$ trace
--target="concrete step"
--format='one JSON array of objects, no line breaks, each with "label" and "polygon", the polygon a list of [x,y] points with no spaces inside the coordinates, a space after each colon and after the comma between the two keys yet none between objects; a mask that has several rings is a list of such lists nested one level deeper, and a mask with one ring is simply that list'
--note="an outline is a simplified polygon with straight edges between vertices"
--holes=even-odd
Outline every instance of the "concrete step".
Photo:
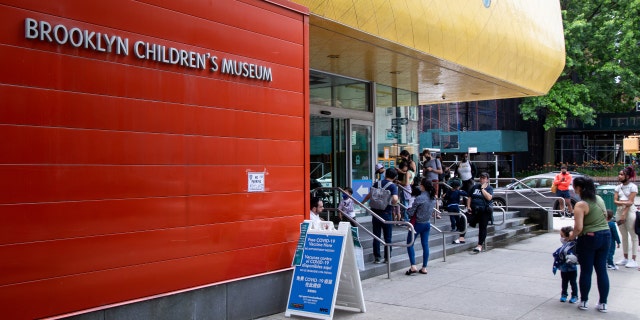
[{"label": "concrete step", "polygon": [[[539,225],[528,222],[526,217],[520,217],[518,212],[511,212],[506,215],[505,223],[498,225],[489,225],[487,238],[485,244],[486,248],[490,249],[496,246],[501,242],[527,238],[534,235],[540,229]],[[458,238],[458,233],[449,231],[439,232],[433,227],[429,238],[429,260],[442,259],[446,255],[467,251],[471,254],[477,243],[478,229],[469,227],[465,236],[467,242],[463,244],[451,244],[452,241]],[[366,279],[387,273],[387,264],[373,264],[372,237],[359,229],[360,239],[363,246],[363,252],[365,264],[365,270],[360,272],[361,279]],[[406,247],[394,247],[391,254],[391,271],[407,268],[408,269],[410,265]],[[394,226],[393,243],[406,243],[407,230],[401,227]],[[421,265],[423,253],[419,237],[414,245],[417,265]],[[442,230],[449,230],[450,223],[448,219],[439,219],[432,225]],[[369,221],[360,218],[357,220],[371,230],[371,217],[366,217]],[[502,214],[496,215],[494,222],[499,224],[502,218]],[[443,234],[444,236],[444,250],[443,247]],[[381,245],[381,254],[384,248]]]}]

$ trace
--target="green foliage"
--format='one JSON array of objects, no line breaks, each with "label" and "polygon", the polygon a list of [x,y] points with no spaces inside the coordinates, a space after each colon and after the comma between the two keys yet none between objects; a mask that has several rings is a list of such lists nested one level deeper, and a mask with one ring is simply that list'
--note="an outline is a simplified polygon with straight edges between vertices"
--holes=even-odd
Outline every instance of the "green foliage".
[{"label": "green foliage", "polygon": [[561,0],[565,39],[566,60],[565,67],[559,79],[546,96],[527,98],[520,106],[524,120],[532,120],[544,119],[545,129],[566,127],[568,117],[575,117],[587,124],[593,124],[597,113],[602,112],[625,112],[634,108],[634,99],[640,96],[640,29],[640,0],[601,1],[589,0],[582,1],[570,0]]}]

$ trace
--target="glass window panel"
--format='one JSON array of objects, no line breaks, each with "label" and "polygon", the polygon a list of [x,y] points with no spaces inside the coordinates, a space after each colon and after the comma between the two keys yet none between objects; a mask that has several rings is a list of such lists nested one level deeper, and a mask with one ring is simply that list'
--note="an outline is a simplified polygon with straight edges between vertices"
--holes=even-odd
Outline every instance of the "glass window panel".
[{"label": "glass window panel", "polygon": [[310,104],[336,107],[341,108],[365,111],[369,111],[369,93],[370,87],[369,83],[353,79],[331,75],[311,70],[309,83],[310,85]]}]

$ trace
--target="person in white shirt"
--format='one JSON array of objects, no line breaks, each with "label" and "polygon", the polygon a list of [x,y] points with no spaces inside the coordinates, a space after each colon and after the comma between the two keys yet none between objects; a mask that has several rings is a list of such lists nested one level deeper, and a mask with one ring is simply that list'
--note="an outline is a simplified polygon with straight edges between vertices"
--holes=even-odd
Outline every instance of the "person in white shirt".
[{"label": "person in white shirt", "polygon": [[343,213],[348,216],[355,220],[356,216],[353,199],[349,197],[353,195],[352,188],[348,187],[344,187],[343,190],[347,193],[342,195],[342,199],[339,204],[338,208],[339,216],[341,221],[350,222],[351,225],[355,227],[357,226],[353,221],[343,217]]},{"label": "person in white shirt", "polygon": [[318,197],[313,197],[312,196],[310,205],[311,207],[310,216],[310,220],[315,223],[315,222],[319,222],[324,220],[318,215],[324,210],[323,201]]},{"label": "person in white shirt", "polygon": [[453,165],[450,170],[456,173],[454,174],[459,177],[462,182],[462,188],[460,188],[469,194],[471,188],[474,184],[474,178],[476,173],[476,169],[475,165],[468,161],[468,155],[463,153],[461,161]]},{"label": "person in white shirt", "polygon": [[[635,220],[636,218],[634,201],[638,192],[638,188],[636,184],[629,182],[635,178],[635,172],[633,167],[629,166],[620,171],[618,175],[618,180],[620,184],[616,186],[614,194],[614,202],[617,206],[616,215],[623,246],[623,254],[624,258],[615,264],[620,265],[630,268],[638,268],[636,260],[638,244],[638,236],[635,232]],[[629,261],[629,251],[631,251],[631,258]]]}]

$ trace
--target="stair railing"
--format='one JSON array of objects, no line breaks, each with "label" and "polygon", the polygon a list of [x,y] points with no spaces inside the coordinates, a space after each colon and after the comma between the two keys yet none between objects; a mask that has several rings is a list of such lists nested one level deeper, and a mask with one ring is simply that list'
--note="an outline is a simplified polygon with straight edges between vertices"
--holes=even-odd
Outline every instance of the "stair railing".
[{"label": "stair railing", "polygon": [[[542,209],[546,211],[553,211],[551,212],[560,211],[548,207],[544,207],[526,195],[522,193],[519,189],[514,189],[505,191],[504,190],[504,194],[506,201],[506,209],[509,209],[509,207],[520,208],[535,208]],[[521,182],[521,180],[513,178],[513,179],[509,178],[508,180],[512,181],[512,183],[516,183],[523,186],[523,189],[527,189],[544,198],[549,199],[555,199],[563,202],[565,210],[567,209],[566,199],[561,197],[553,196],[548,196],[543,194],[531,187]],[[533,204],[534,206],[530,207],[524,206],[517,206],[509,205],[509,193],[516,193]],[[499,178],[495,180],[501,180],[507,178]],[[501,206],[493,206],[499,208],[504,208]]]},{"label": "stair railing", "polygon": [[434,209],[436,213],[440,214],[442,217],[449,216],[457,216],[464,220],[464,229],[461,231],[446,231],[442,230],[435,225],[435,217],[433,217],[434,221],[432,224],[432,228],[441,233],[442,237],[442,244],[443,262],[446,262],[446,235],[451,234],[459,234],[466,233],[468,223],[467,218],[464,212],[466,212],[466,208],[460,206],[460,212],[455,212],[441,211],[437,209]]},{"label": "stair railing", "polygon": [[[320,187],[315,189],[311,190],[311,194],[315,196],[317,195],[319,191],[326,191],[338,192],[349,197],[357,205],[362,208],[373,217],[384,224],[400,226],[407,228],[411,235],[411,239],[410,243],[403,242],[395,243],[388,243],[373,234],[373,232],[365,227],[356,220],[343,212],[343,217],[346,217],[350,221],[354,223],[368,234],[378,241],[384,246],[389,248],[393,246],[402,247],[407,247],[412,246],[415,241],[415,230],[412,224],[407,221],[387,221],[378,215],[368,207],[359,201],[339,187]],[[391,250],[383,250],[387,252],[385,258],[387,262],[387,271],[388,279],[390,279],[391,271]],[[327,211],[338,211],[337,206],[334,208],[326,208]],[[406,208],[406,207],[399,203],[397,205]]]}]

